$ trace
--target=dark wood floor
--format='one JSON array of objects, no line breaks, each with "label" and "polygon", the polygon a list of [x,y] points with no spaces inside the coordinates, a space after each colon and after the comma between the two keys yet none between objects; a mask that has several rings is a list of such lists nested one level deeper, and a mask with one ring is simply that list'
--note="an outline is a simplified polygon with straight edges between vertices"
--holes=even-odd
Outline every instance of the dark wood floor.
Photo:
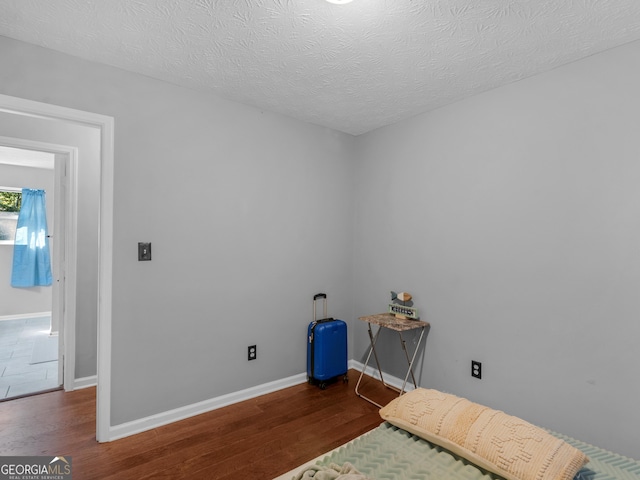
[{"label": "dark wood floor", "polygon": [[[368,431],[381,423],[377,407],[356,396],[354,390],[359,372],[349,371],[349,383],[335,382],[324,390],[305,384],[289,388],[113,442],[100,444],[95,441],[95,388],[90,388],[68,393],[54,392],[0,403],[0,456],[44,455],[71,456],[74,480],[105,479],[247,479],[252,478],[271,479]],[[366,376],[360,392],[385,404],[397,395]]]}]

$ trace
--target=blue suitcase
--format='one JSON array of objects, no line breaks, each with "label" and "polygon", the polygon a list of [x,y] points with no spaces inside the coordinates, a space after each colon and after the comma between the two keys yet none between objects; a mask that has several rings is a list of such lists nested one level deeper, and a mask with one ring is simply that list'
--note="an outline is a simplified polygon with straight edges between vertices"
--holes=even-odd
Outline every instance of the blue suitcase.
[{"label": "blue suitcase", "polygon": [[[310,384],[316,384],[324,390],[329,382],[342,377],[344,382],[348,381],[347,372],[348,368],[347,347],[347,327],[344,321],[327,317],[327,296],[323,293],[314,295],[313,312],[313,321],[308,325],[307,339],[307,368],[308,380]],[[316,320],[316,301],[322,297],[324,316],[321,320]]]}]

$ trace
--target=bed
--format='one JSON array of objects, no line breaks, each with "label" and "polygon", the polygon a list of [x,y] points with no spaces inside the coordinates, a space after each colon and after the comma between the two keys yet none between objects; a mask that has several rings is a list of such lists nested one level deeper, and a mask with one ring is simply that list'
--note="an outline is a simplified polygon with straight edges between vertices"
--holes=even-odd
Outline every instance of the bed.
[{"label": "bed", "polygon": [[[640,462],[610,452],[566,436],[538,428],[522,420],[454,396],[433,390],[417,389],[394,400],[380,411],[384,421],[381,425],[346,444],[280,476],[275,480],[340,479],[348,480],[375,479],[441,479],[462,480],[523,479],[630,480],[640,480]],[[509,441],[503,442],[508,435],[512,437]]]}]

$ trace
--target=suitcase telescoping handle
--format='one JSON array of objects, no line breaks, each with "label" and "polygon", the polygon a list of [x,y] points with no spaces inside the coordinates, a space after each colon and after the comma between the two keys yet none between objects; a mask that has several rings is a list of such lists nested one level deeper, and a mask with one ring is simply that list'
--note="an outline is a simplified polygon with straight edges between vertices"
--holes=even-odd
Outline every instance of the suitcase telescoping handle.
[{"label": "suitcase telescoping handle", "polygon": [[[313,300],[313,320],[311,324],[311,329],[310,334],[308,339],[309,343],[313,346],[313,340],[315,328],[317,324],[325,322],[333,321],[333,318],[327,318],[327,295],[324,293],[319,293],[314,295]],[[316,308],[316,301],[321,298],[323,299],[323,318],[319,320],[317,319]]]},{"label": "suitcase telescoping handle", "polygon": [[327,295],[324,293],[318,293],[314,295],[313,300],[313,319],[314,323],[317,319],[316,308],[316,303],[318,299],[323,299],[323,319],[327,319]]}]

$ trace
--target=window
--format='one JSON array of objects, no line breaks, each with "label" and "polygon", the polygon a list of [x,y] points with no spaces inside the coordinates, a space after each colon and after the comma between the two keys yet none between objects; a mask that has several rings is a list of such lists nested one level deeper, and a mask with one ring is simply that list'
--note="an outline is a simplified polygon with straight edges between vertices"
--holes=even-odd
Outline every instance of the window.
[{"label": "window", "polygon": [[17,224],[22,198],[21,189],[4,187],[0,187],[0,245],[4,244],[13,245],[14,243]]}]

